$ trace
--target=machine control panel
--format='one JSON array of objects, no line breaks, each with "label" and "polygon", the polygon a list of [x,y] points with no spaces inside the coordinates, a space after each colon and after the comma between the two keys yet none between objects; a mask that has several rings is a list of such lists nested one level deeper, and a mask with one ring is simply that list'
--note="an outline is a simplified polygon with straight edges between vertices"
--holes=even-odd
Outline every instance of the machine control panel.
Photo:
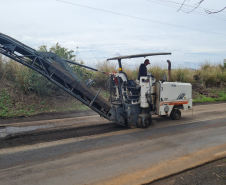
[{"label": "machine control panel", "polygon": [[148,83],[149,81],[149,79],[142,79],[143,84],[144,83]]}]

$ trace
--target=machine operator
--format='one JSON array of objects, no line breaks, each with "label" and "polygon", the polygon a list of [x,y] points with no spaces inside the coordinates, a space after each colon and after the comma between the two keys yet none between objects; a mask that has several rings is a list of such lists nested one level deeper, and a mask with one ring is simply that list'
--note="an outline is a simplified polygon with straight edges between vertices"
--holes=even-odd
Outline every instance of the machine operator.
[{"label": "machine operator", "polygon": [[146,66],[150,64],[149,60],[147,59],[146,59],[143,64],[140,65],[139,69],[138,80],[140,80],[140,77],[143,76],[147,76],[147,67]]}]

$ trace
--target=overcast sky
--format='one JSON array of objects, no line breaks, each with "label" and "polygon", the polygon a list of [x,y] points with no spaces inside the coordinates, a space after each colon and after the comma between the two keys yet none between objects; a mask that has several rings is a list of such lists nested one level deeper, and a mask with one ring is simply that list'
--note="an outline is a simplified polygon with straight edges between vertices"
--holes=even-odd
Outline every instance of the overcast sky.
[{"label": "overcast sky", "polygon": [[[211,62],[222,62],[226,57],[226,11],[219,14],[207,15],[201,7],[218,10],[226,6],[225,0],[205,0],[198,12],[184,13],[187,9],[178,12],[176,8],[170,6],[176,6],[184,0],[116,0],[112,1],[100,0],[64,0],[73,4],[69,4],[54,0],[0,0],[0,32],[10,36],[35,49],[42,45],[52,46],[58,42],[63,46],[76,52],[78,47],[78,56],[88,64],[93,66],[96,61],[105,59],[120,55],[125,55],[154,52],[172,52],[172,56],[162,56],[148,57],[151,61],[160,64],[166,64],[167,59],[171,60],[174,68],[179,66],[187,65],[190,67],[197,67],[199,63],[207,60]],[[144,60],[142,59],[134,59],[125,62],[132,66]],[[191,0],[183,7],[192,10],[188,5],[193,6],[200,0]],[[120,15],[83,7],[78,5],[86,6],[112,12],[119,13]],[[205,15],[199,15],[200,12]]]}]

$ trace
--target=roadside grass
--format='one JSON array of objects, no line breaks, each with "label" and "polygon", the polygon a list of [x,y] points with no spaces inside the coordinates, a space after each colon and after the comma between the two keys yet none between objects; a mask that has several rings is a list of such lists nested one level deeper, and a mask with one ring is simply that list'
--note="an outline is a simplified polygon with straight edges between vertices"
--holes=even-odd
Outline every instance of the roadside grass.
[{"label": "roadside grass", "polygon": [[[7,58],[0,55],[0,80],[6,80],[10,81],[21,91],[25,94],[34,93],[41,97],[45,97],[58,91],[60,89],[54,85],[43,77],[43,76],[32,70],[12,60]],[[185,66],[180,66],[176,69],[172,69],[171,74],[171,82],[180,82],[191,83],[192,85],[197,82],[204,85],[205,87],[222,86],[226,86],[226,63],[215,63],[213,64],[208,61],[204,61],[206,62],[201,63],[197,70],[192,70]],[[71,66],[77,75],[86,74],[84,80],[87,78],[91,78],[95,80],[95,87],[107,87],[107,81],[109,80],[109,76],[105,74],[88,70],[78,69],[74,66]],[[153,74],[157,81],[162,79],[164,74],[168,74],[167,68],[167,64],[150,64],[146,69]],[[110,73],[118,71],[118,67],[117,62],[105,61],[99,61],[95,66],[98,70]],[[127,75],[128,79],[134,80],[137,79],[138,75],[139,64],[131,68],[125,64],[123,64],[123,70]],[[196,75],[196,80],[192,79]]]},{"label": "roadside grass", "polygon": [[[45,112],[59,112],[79,110],[87,110],[89,108],[73,98],[66,98],[67,94],[36,72],[12,60],[0,55],[0,78],[1,82],[0,87],[0,118],[23,116],[27,116]],[[226,63],[221,64],[221,63],[212,64],[207,61],[200,65],[199,69],[195,70],[190,69],[185,66],[179,67],[176,69],[172,69],[171,74],[171,81],[184,82],[190,83],[197,86],[201,85],[205,89],[210,87],[213,88],[209,92],[217,96],[215,98],[202,95],[202,93],[195,92],[193,102],[209,102],[226,101]],[[86,74],[83,80],[87,78],[91,78],[95,80],[94,88],[99,90],[100,87],[102,90],[100,95],[107,100],[109,99],[109,95],[107,91],[109,76],[105,74],[91,71],[84,71],[83,68],[77,68],[72,66],[73,70],[78,74]],[[163,75],[167,73],[167,65],[156,65],[150,64],[147,70],[153,74],[157,81],[162,79]],[[117,62],[101,61],[94,67],[102,71],[109,72],[117,72],[118,70]],[[127,66],[128,65],[123,64],[123,71],[127,74],[128,78],[133,80],[137,79],[138,74],[139,64],[132,69]],[[61,99],[57,98],[61,95]]]},{"label": "roadside grass", "polygon": [[[9,93],[4,89],[0,88],[0,118],[21,117],[26,117],[32,115],[38,114],[39,113],[60,112],[64,112],[80,110],[87,110],[90,108],[78,101],[73,99],[73,98],[65,100],[60,100],[55,106],[54,104],[49,102],[50,100],[47,98],[40,101],[32,102],[33,101],[25,103],[23,102],[15,102]],[[218,98],[215,98],[207,97],[203,95],[198,94],[194,100],[193,98],[193,102],[209,102],[226,101],[226,90],[222,91],[212,90],[211,88],[211,92],[218,95]],[[104,98],[108,100],[109,96],[108,92],[104,91],[99,94]],[[56,100],[52,100],[53,103]]]},{"label": "roadside grass", "polygon": [[14,105],[12,100],[8,92],[7,92],[3,89],[2,91],[0,88],[0,117],[10,117],[21,116],[21,115],[25,116],[32,115],[30,114],[35,113],[35,107],[32,103],[30,106],[25,107],[19,103],[18,103],[15,105]]},{"label": "roadside grass", "polygon": [[[52,103],[56,101],[54,100],[51,102],[48,98],[46,99],[42,99],[42,101],[28,102],[15,102],[15,101],[11,95],[4,89],[0,88],[0,118],[21,117],[26,117],[28,116],[46,112],[63,112],[79,110],[87,110],[90,108],[78,101],[73,99],[71,102],[70,99],[66,102],[62,100],[56,105]],[[63,101],[62,103],[60,102]]]},{"label": "roadside grass", "polygon": [[[206,87],[221,86],[225,86],[226,84],[226,63],[211,63],[208,61],[204,61],[206,62],[201,63],[198,69],[194,70],[189,68],[186,66],[179,66],[178,68],[174,69],[171,70],[171,81],[174,82],[180,82],[191,83],[192,85],[198,82]],[[161,80],[163,79],[163,75],[168,73],[167,66],[168,65],[155,64],[151,64],[147,66],[147,71],[152,73],[153,75],[156,79],[156,81]],[[104,61],[99,61],[99,62],[95,67],[100,70],[102,71],[109,72],[116,72],[118,71],[118,67],[116,62]],[[97,87],[104,87],[107,85],[108,75],[107,75],[100,73],[93,73],[93,78]],[[124,64],[123,67],[123,72],[125,72],[126,73],[129,80],[133,80],[137,79],[138,75],[139,64],[132,69],[128,67],[128,66]],[[196,76],[196,80],[194,80],[194,76]]]},{"label": "roadside grass", "polygon": [[217,93],[219,97],[217,98],[207,97],[203,95],[199,94],[201,95],[196,95],[199,96],[195,98],[197,99],[193,99],[193,102],[213,102],[222,101],[226,101],[226,91],[222,91]]}]

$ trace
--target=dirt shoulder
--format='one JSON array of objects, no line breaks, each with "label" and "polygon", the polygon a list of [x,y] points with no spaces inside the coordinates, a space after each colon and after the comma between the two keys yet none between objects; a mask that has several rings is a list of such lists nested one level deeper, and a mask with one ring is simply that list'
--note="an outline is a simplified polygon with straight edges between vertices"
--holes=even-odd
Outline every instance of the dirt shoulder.
[{"label": "dirt shoulder", "polygon": [[226,183],[226,158],[216,161],[212,162],[202,166],[186,171],[170,177],[147,184],[148,185],[225,185]]},{"label": "dirt shoulder", "polygon": [[80,117],[91,116],[98,115],[97,113],[91,110],[79,110],[77,111],[59,112],[50,112],[42,113],[25,117],[6,118],[0,119],[0,123],[3,124],[8,124],[17,122],[21,122],[38,121],[46,120],[59,119],[69,118]]},{"label": "dirt shoulder", "polygon": [[[97,113],[92,110],[76,110],[78,111],[74,111],[56,112],[50,112],[40,113],[38,114],[25,117],[25,116],[20,117],[8,118],[1,118],[0,120],[0,124],[8,124],[17,122],[21,122],[38,121],[45,120],[60,119],[69,118],[80,117],[89,116],[98,115]],[[226,103],[226,102],[222,102],[221,101],[217,102],[209,102],[193,103],[193,106],[204,105],[218,104],[222,103]]]}]

